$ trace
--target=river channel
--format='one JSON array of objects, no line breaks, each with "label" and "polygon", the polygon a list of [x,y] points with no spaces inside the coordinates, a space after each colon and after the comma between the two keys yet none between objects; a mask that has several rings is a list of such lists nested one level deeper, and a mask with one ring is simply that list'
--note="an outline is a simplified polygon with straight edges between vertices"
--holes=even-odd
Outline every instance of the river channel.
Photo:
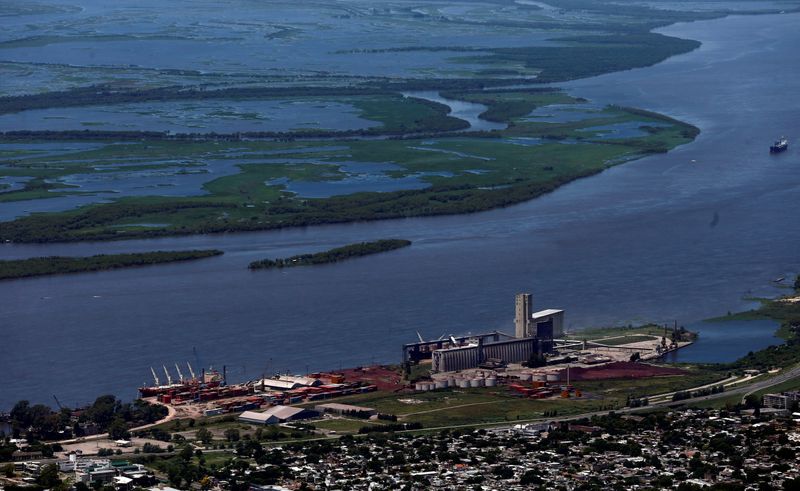
[{"label": "river channel", "polygon": [[[799,15],[744,16],[670,26],[663,33],[703,41],[702,48],[652,67],[622,72],[566,84],[571,93],[601,103],[614,103],[662,112],[699,126],[703,134],[691,145],[607,170],[598,176],[574,182],[545,197],[513,207],[473,215],[410,219],[244,234],[189,237],[102,244],[2,245],[0,257],[14,257],[164,249],[221,248],[226,255],[191,263],[0,283],[0,332],[2,338],[0,410],[23,398],[48,403],[54,393],[65,404],[84,403],[105,392],[132,399],[141,383],[149,380],[149,367],[182,361],[228,367],[231,377],[239,380],[278,370],[307,371],[399,360],[401,343],[416,340],[415,330],[427,337],[496,329],[512,331],[515,292],[532,291],[536,308],[566,308],[568,329],[649,321],[689,323],[753,306],[749,298],[783,293],[772,280],[800,271],[800,229],[795,211],[800,208],[800,150],[772,156],[766,151],[773,138],[785,133],[794,142],[800,134],[800,68],[795,51],[800,42]],[[390,237],[413,240],[412,247],[341,264],[277,271],[249,272],[246,267],[251,260],[315,251],[356,241]],[[739,346],[725,353],[732,357],[775,342],[768,327],[763,336],[715,337],[713,342]]]}]

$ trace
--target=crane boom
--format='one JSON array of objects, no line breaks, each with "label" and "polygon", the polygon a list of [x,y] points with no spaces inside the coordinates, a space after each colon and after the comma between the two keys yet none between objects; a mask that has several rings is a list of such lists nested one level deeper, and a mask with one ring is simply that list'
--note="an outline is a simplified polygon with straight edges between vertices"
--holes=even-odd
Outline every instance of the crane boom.
[{"label": "crane boom", "polygon": [[190,374],[192,378],[192,379],[196,379],[196,377],[195,373],[192,368],[189,362],[187,362],[188,369]]},{"label": "crane boom", "polygon": [[184,382],[184,378],[182,373],[177,362],[175,363],[175,367],[179,376],[179,380],[182,382]]},{"label": "crane boom", "polygon": [[167,383],[168,385],[172,385],[172,380],[170,375],[165,366],[166,365],[162,365],[162,367],[164,371],[167,378]]},{"label": "crane boom", "polygon": [[153,375],[156,387],[161,385],[157,375],[156,374],[155,369],[154,371],[153,367],[150,367],[152,375]]}]

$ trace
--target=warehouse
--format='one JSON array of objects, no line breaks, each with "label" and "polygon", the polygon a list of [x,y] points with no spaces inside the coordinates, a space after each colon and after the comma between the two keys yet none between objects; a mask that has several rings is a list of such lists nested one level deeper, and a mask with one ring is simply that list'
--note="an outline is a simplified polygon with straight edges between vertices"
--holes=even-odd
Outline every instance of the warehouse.
[{"label": "warehouse", "polygon": [[490,359],[499,360],[508,363],[516,363],[526,361],[534,354],[546,353],[552,345],[552,340],[548,340],[533,338],[515,339],[486,344],[478,343],[460,347],[433,351],[431,370],[436,373],[441,372],[458,371],[477,367]]},{"label": "warehouse", "polygon": [[263,412],[246,411],[239,416],[239,421],[244,423],[264,425],[281,423],[289,421],[312,418],[318,416],[318,412],[304,408],[294,407],[290,406],[276,405]]}]

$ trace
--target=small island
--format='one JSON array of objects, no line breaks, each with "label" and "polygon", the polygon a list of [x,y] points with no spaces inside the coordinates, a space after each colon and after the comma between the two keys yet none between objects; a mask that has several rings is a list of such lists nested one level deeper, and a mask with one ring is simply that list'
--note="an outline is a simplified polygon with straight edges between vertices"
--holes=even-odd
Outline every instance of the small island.
[{"label": "small island", "polygon": [[395,239],[384,239],[375,241],[352,244],[317,253],[297,255],[281,259],[266,259],[250,263],[249,269],[253,270],[258,269],[280,268],[289,267],[332,263],[363,256],[385,252],[409,246],[413,243],[407,240]]},{"label": "small island", "polygon": [[59,256],[39,257],[16,260],[0,260],[0,280],[15,279],[38,276],[97,271],[191,260],[221,255],[223,251],[213,250],[163,251],[101,255],[82,257],[69,257]]}]

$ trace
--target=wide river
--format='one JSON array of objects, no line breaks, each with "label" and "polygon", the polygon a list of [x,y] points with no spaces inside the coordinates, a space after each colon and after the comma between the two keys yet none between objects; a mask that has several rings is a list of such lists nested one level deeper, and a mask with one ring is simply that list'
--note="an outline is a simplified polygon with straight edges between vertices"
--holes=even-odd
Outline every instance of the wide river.
[{"label": "wide river", "polygon": [[[567,84],[571,93],[594,100],[656,110],[700,126],[702,133],[695,143],[572,183],[543,198],[509,208],[471,215],[386,221],[258,233],[192,237],[105,244],[0,245],[1,257],[214,247],[225,250],[225,256],[196,262],[120,271],[4,282],[0,286],[0,410],[21,398],[50,403],[52,394],[68,405],[87,401],[104,392],[132,399],[139,384],[150,380],[149,367],[186,361],[216,366],[227,365],[231,377],[239,380],[278,370],[307,371],[400,360],[400,345],[422,336],[512,329],[514,293],[532,291],[536,307],[566,308],[569,329],[645,321],[689,323],[751,306],[748,297],[780,294],[771,281],[800,271],[798,211],[800,204],[800,150],[772,156],[766,150],[776,135],[800,136],[800,65],[795,52],[800,43],[800,14],[730,18],[669,26],[664,33],[703,41],[702,48],[649,68],[617,73]],[[318,250],[357,241],[388,237],[414,240],[411,248],[336,265],[250,273],[245,266],[252,260]],[[773,341],[768,325],[762,337],[747,336],[739,354]]]}]

